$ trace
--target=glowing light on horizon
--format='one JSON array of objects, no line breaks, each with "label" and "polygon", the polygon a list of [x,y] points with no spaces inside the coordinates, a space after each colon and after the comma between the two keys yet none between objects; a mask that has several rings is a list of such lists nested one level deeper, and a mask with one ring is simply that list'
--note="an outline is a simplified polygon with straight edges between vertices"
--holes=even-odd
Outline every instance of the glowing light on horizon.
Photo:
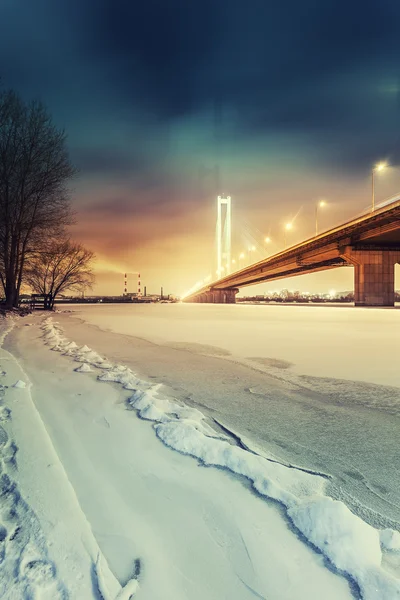
[{"label": "glowing light on horizon", "polygon": [[181,296],[182,300],[188,296],[189,296],[197,291],[212,281],[212,275],[208,275],[208,276],[204,278],[204,279],[197,282],[187,291]]}]

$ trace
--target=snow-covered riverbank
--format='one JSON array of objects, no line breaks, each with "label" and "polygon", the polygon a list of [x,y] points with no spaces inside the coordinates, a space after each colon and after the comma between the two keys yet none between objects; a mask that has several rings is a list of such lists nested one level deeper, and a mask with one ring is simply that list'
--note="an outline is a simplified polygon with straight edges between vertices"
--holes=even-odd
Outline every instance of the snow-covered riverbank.
[{"label": "snow-covered riverbank", "polygon": [[[325,496],[327,477],[282,465],[275,456],[260,448],[259,455],[245,450],[237,438],[221,428],[173,392],[173,380],[160,387],[160,377],[138,375],[123,359],[127,340],[77,323],[65,314],[44,322],[38,315],[18,322],[6,339],[6,346],[25,373],[20,379],[33,385],[27,388],[37,410],[37,426],[30,425],[30,436],[47,444],[47,450],[38,447],[30,456],[54,453],[63,485],[51,485],[42,478],[42,472],[51,473],[52,469],[29,467],[28,440],[25,453],[17,452],[17,461],[24,463],[19,483],[50,544],[54,567],[65,594],[72,598],[96,598],[100,571],[111,599],[122,593],[149,599],[246,598],[344,598],[384,599],[400,598],[398,539],[389,532],[381,533],[350,512],[343,503]],[[55,523],[67,528],[74,539],[91,539],[90,544],[74,543],[58,534]],[[43,508],[43,499],[51,496],[59,514],[51,520]],[[57,550],[61,543],[67,556],[75,553],[75,569],[68,570]],[[58,495],[71,500],[70,510],[61,510]],[[193,367],[189,351],[186,363],[174,367],[183,370]],[[24,438],[24,422],[20,414],[21,428],[15,438]],[[74,336],[79,329],[90,347]],[[83,582],[77,596],[74,586],[79,579]],[[28,394],[27,390],[14,388],[13,394]],[[102,556],[102,569],[96,568],[97,556]],[[245,366],[235,366],[239,378]],[[156,366],[160,360],[152,348]],[[147,345],[139,342],[139,353]],[[92,590],[84,584],[92,580]]]},{"label": "snow-covered riverbank", "polygon": [[83,512],[80,507],[65,470],[56,453],[48,433],[32,399],[30,379],[19,361],[3,347],[4,339],[10,332],[26,325],[26,321],[18,319],[1,321],[0,376],[0,597],[5,600],[64,600],[68,598],[97,598],[101,588],[104,593],[104,600],[115,599],[122,587],[110,571]]}]

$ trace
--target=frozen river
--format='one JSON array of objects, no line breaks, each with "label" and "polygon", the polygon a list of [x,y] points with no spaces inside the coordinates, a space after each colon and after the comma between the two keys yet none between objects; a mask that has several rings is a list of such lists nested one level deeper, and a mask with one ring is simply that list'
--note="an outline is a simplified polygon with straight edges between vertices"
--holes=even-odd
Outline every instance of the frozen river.
[{"label": "frozen river", "polygon": [[[116,356],[142,376],[164,384],[168,394],[196,407],[238,435],[249,446],[267,452],[288,463],[329,475],[331,479],[329,490],[333,497],[343,499],[351,509],[376,527],[392,526],[400,530],[400,473],[393,466],[399,464],[400,396],[399,356],[400,311],[346,307],[164,304],[114,305],[75,306],[68,315],[60,315],[62,323],[75,321],[74,316],[94,327],[87,328],[78,323],[67,335],[78,342],[87,343],[89,328],[94,339],[91,344],[97,351]],[[99,329],[110,332],[107,336],[99,336]]]},{"label": "frozen river", "polygon": [[4,319],[0,333],[0,463],[0,506],[1,528],[0,597],[27,597],[56,600],[71,598],[115,600],[173,598],[177,600],[250,600],[254,597],[277,600],[400,600],[399,420],[400,388],[397,376],[399,310],[356,310],[350,307],[157,305],[98,305],[63,306],[55,315],[36,313],[22,319]]}]

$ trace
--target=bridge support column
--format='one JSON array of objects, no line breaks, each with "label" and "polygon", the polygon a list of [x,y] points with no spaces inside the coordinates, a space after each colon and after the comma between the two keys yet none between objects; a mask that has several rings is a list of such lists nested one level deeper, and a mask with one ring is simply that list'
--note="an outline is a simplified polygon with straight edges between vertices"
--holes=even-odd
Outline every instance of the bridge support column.
[{"label": "bridge support column", "polygon": [[355,306],[394,306],[395,298],[394,280],[395,264],[400,262],[400,250],[380,249],[360,249],[346,248],[343,257],[354,265],[354,284]]},{"label": "bridge support column", "polygon": [[239,291],[236,287],[231,289],[217,289],[211,290],[210,294],[212,295],[212,300],[211,298],[209,302],[227,304],[232,304],[236,303],[236,295]]}]

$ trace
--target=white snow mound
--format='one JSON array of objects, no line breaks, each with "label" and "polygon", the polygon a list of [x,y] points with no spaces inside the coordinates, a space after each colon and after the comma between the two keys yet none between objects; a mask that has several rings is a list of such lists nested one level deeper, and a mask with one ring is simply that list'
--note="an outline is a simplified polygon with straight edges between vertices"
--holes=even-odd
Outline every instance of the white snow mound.
[{"label": "white snow mound", "polygon": [[75,372],[84,372],[84,373],[88,372],[92,372],[92,370],[89,365],[89,364],[84,363],[79,367],[75,369]]},{"label": "white snow mound", "polygon": [[26,388],[26,382],[25,382],[22,380],[17,380],[12,387],[21,389]]}]

